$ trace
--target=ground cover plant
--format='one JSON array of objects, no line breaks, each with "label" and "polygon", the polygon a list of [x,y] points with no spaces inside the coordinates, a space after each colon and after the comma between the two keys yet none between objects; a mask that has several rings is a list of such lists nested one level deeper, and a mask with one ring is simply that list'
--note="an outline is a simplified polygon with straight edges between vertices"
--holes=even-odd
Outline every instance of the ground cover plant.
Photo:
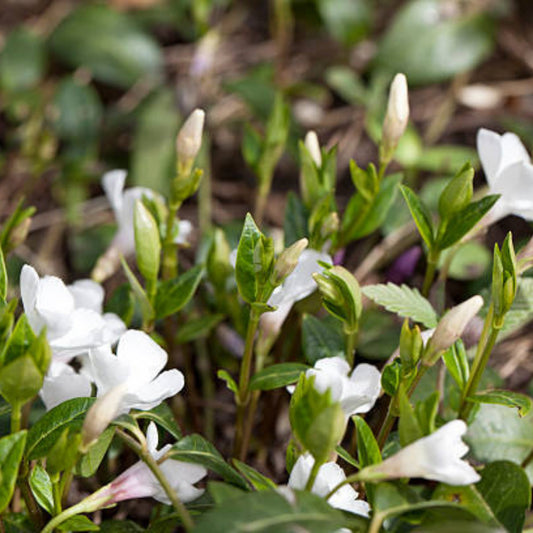
[{"label": "ground cover plant", "polygon": [[[274,1],[270,2],[115,0],[107,2],[39,2],[11,6],[0,15],[3,43],[0,53],[0,160],[3,215],[0,236],[0,531],[296,532],[527,531],[532,522],[533,438],[529,323],[533,320],[533,165],[527,147],[533,142],[527,104],[532,87],[526,37],[528,6],[500,2],[420,0],[376,3],[363,0]],[[488,64],[504,82],[485,75]]]}]

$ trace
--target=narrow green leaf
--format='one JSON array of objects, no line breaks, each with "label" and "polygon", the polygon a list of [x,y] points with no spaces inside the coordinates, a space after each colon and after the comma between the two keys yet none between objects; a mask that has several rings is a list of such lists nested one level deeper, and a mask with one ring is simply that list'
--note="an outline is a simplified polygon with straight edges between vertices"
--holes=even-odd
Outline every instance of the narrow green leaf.
[{"label": "narrow green leaf", "polygon": [[276,489],[277,485],[269,478],[265,476],[253,468],[240,461],[236,459],[232,459],[232,464],[250,484],[252,488],[259,491],[272,489]]},{"label": "narrow green leaf", "polygon": [[182,438],[182,433],[176,422],[174,415],[170,407],[164,402],[152,409],[147,411],[138,411],[133,414],[133,418],[136,420],[148,420],[152,421],[165,430],[176,439]]},{"label": "narrow green leaf", "polygon": [[398,425],[400,442],[403,447],[423,437],[424,435],[414,411],[413,407],[411,405],[408,397],[403,386],[400,386],[399,391],[399,400],[400,416]]},{"label": "narrow green leaf", "polygon": [[27,431],[22,431],[6,436],[0,439],[0,513],[3,513],[9,504],[13,494],[18,474],[19,466],[24,450],[27,435]]},{"label": "narrow green leaf", "polygon": [[297,382],[301,373],[306,371],[309,367],[306,365],[299,363],[280,363],[268,367],[255,374],[250,381],[250,389],[255,390],[270,390],[283,387]]},{"label": "narrow green leaf", "polygon": [[347,451],[339,445],[335,448],[336,453],[345,461],[357,469],[360,469],[360,465],[358,461]]},{"label": "narrow green leaf", "polygon": [[402,193],[417,227],[422,238],[430,250],[433,246],[434,242],[434,231],[430,213],[427,208],[412,189],[404,185],[400,185],[400,189]]},{"label": "narrow green leaf", "polygon": [[489,195],[476,202],[470,204],[455,214],[450,220],[443,235],[441,236],[436,244],[441,251],[456,243],[470,231],[483,217],[493,206],[499,198],[499,195]]},{"label": "narrow green leaf", "polygon": [[197,265],[192,268],[175,279],[161,282],[158,287],[155,302],[156,319],[161,319],[171,315],[182,309],[190,300],[194,294],[204,274],[204,267],[201,265]]},{"label": "narrow green leaf", "polygon": [[5,301],[7,295],[8,281],[7,272],[5,263],[4,256],[2,249],[0,247],[0,299]]},{"label": "narrow green leaf", "polygon": [[47,472],[40,465],[36,465],[33,469],[30,475],[29,480],[30,487],[35,498],[38,504],[52,516],[54,513],[54,505],[53,488],[51,480]]},{"label": "narrow green leaf", "polygon": [[460,390],[463,390],[469,378],[469,364],[463,342],[460,338],[457,342],[444,353],[443,359],[447,369],[460,388]]},{"label": "narrow green leaf", "polygon": [[227,481],[241,488],[247,488],[247,484],[241,477],[223,458],[213,445],[203,437],[197,434],[193,434],[183,438],[171,447],[168,453],[169,457],[177,460],[199,464],[217,473]]},{"label": "narrow green leaf", "polygon": [[471,402],[478,403],[495,404],[518,409],[518,414],[522,417],[529,413],[529,412],[533,406],[533,399],[523,394],[506,390],[490,390],[486,391],[478,392],[473,396],[468,397],[467,400]]},{"label": "narrow green leaf", "polygon": [[256,302],[257,288],[257,274],[256,259],[255,255],[256,247],[261,238],[261,233],[249,212],[246,217],[241,236],[238,245],[235,271],[236,280],[240,295],[246,302],[251,303]]},{"label": "narrow green leaf", "polygon": [[233,392],[234,394],[238,394],[238,386],[234,379],[233,378],[226,370],[222,369],[220,369],[217,373],[217,377],[222,380],[226,382],[226,384],[227,388]]},{"label": "narrow green leaf", "polygon": [[132,290],[140,306],[142,315],[145,320],[151,322],[154,318],[154,310],[144,290],[124,259],[124,257],[121,257],[121,263]]},{"label": "narrow green leaf", "polygon": [[409,318],[414,321],[422,324],[429,328],[435,327],[438,321],[437,314],[428,300],[422,296],[416,288],[411,288],[403,284],[400,286],[390,283],[385,284],[369,285],[362,288],[363,294],[379,305],[383,306],[389,311],[393,312],[404,318]]},{"label": "narrow green leaf", "polygon": [[382,460],[380,449],[375,437],[372,431],[364,419],[359,416],[353,416],[352,419],[356,427],[357,435],[357,448],[360,467],[361,468],[380,463]]}]

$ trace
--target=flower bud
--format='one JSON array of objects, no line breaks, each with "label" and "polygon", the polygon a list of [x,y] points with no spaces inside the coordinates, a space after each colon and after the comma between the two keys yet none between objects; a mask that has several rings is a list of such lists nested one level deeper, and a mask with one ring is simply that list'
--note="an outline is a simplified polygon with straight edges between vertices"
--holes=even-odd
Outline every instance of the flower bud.
[{"label": "flower bud", "polygon": [[118,269],[120,265],[120,251],[115,245],[111,245],[104,254],[100,256],[91,273],[91,278],[98,283],[102,283],[114,274]]},{"label": "flower bud", "polygon": [[470,321],[479,311],[483,304],[483,300],[481,296],[477,295],[470,298],[464,302],[452,308],[440,321],[437,326],[433,335],[430,339],[423,358],[425,366],[431,366],[436,363],[441,354],[456,342],[461,336],[466,327]]},{"label": "flower bud", "polygon": [[161,245],[159,232],[156,221],[150,212],[145,206],[141,200],[137,200],[135,204],[134,217],[134,225],[135,247],[137,262],[140,272],[145,279],[151,281],[156,281],[159,273]]},{"label": "flower bud", "polygon": [[80,447],[81,453],[86,453],[89,448],[99,437],[108,426],[112,420],[116,418],[119,413],[123,398],[127,392],[128,388],[126,382],[114,387],[102,396],[98,398],[88,411],[83,424],[82,431],[82,439]]},{"label": "flower bud", "polygon": [[187,119],[179,131],[176,142],[176,147],[179,163],[190,168],[200,149],[202,141],[202,135],[205,116],[205,112],[200,109],[195,109]]},{"label": "flower bud", "polygon": [[308,239],[302,238],[283,251],[278,258],[275,264],[271,279],[272,284],[276,286],[280,285],[289,274],[291,274],[297,265],[301,254],[308,244]]},{"label": "flower bud", "polygon": [[384,122],[382,138],[380,149],[380,158],[382,163],[388,163],[392,157],[395,149],[407,126],[409,115],[409,109],[407,79],[404,74],[398,73],[394,78],[390,89],[387,110]]},{"label": "flower bud", "polygon": [[309,131],[306,135],[304,143],[311,157],[317,166],[317,167],[321,167],[322,163],[322,159],[320,147],[318,137],[314,131]]}]

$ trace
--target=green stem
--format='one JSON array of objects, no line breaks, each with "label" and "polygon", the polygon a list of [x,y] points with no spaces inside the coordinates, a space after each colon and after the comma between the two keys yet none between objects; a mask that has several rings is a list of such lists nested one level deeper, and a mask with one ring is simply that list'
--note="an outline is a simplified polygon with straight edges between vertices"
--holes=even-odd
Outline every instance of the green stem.
[{"label": "green stem", "polygon": [[387,411],[386,417],[381,427],[378,435],[377,440],[380,450],[382,450],[384,446],[388,436],[394,424],[396,417],[393,413],[393,406],[396,400],[392,398]]},{"label": "green stem", "polygon": [[122,430],[117,430],[117,433],[148,467],[163,489],[169,499],[187,531],[191,531],[194,527],[194,523],[185,505],[182,503],[173,487],[172,487],[163,473],[158,463],[147,449],[145,441],[142,445]]},{"label": "green stem", "polygon": [[173,240],[173,235],[172,231],[174,224],[181,202],[174,202],[170,201],[168,208],[165,236],[162,246],[163,251],[162,266],[162,276],[164,280],[172,279],[177,276],[178,262],[176,246]]},{"label": "green stem", "polygon": [[422,292],[423,296],[427,297],[431,288],[435,275],[437,264],[439,259],[440,253],[431,251],[428,255],[426,270],[422,288]]},{"label": "green stem", "polygon": [[53,496],[54,510],[54,516],[61,514],[62,510],[62,496],[61,481],[62,480],[58,479],[52,483]]},{"label": "green stem", "polygon": [[22,405],[19,403],[11,403],[11,435],[19,431],[20,431],[21,425],[21,417]]},{"label": "green stem", "polygon": [[346,359],[351,368],[354,368],[355,350],[357,340],[357,336],[358,332],[357,331],[350,333],[346,333]]},{"label": "green stem", "polygon": [[469,397],[473,396],[476,392],[492,351],[497,339],[500,329],[498,328],[491,327],[490,333],[486,343],[479,356],[476,354],[469,380],[462,396],[461,407],[459,411],[459,417],[466,421],[473,407],[473,403],[468,401]]},{"label": "green stem", "polygon": [[522,462],[520,466],[524,469],[530,464],[533,459],[533,448]]},{"label": "green stem", "polygon": [[254,342],[260,316],[260,314],[256,309],[252,307],[250,313],[247,329],[244,352],[240,368],[239,387],[237,397],[237,417],[235,434],[234,455],[241,458],[244,439],[244,429],[246,410],[250,400],[249,389],[249,382],[250,378],[253,354]]},{"label": "green stem", "polygon": [[312,491],[312,489],[319,471],[321,464],[315,460],[305,487],[306,492],[307,491]]}]

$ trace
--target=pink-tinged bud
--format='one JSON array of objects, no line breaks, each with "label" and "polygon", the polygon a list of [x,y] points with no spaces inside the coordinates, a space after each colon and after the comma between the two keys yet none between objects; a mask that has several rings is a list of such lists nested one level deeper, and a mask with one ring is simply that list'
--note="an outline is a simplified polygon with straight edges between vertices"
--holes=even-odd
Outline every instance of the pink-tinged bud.
[{"label": "pink-tinged bud", "polygon": [[311,157],[317,166],[321,167],[322,163],[322,159],[319,141],[317,135],[314,131],[309,131],[306,135],[304,142],[307,149]]},{"label": "pink-tinged bud", "polygon": [[196,157],[200,149],[202,141],[202,136],[205,117],[205,112],[200,109],[195,109],[187,119],[179,131],[176,142],[176,148],[180,164],[187,166],[192,165],[192,163]]},{"label": "pink-tinged bud", "polygon": [[86,452],[89,448],[99,437],[108,426],[112,420],[114,420],[119,413],[123,397],[127,392],[127,384],[124,383],[111,389],[105,394],[96,400],[89,410],[85,418],[82,430],[82,441],[80,446],[81,452]]},{"label": "pink-tinged bud", "polygon": [[434,333],[430,339],[424,357],[424,364],[431,367],[438,359],[443,351],[447,350],[450,347],[460,338],[469,322],[475,317],[483,305],[483,300],[481,296],[477,295],[472,297],[448,311],[439,322]]}]

